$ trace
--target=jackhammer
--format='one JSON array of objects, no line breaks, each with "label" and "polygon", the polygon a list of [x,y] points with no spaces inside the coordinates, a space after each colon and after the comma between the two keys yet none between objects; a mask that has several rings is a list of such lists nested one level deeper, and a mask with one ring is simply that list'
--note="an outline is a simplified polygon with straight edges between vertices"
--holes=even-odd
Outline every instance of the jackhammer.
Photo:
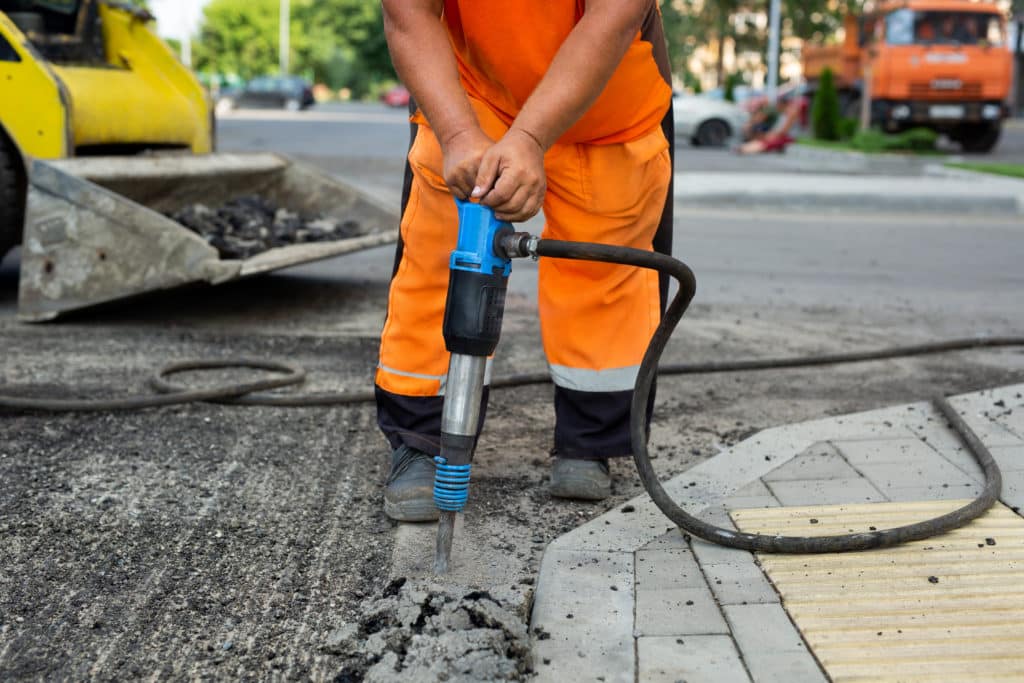
[{"label": "jackhammer", "polygon": [[[924,539],[962,526],[983,514],[997,501],[1001,492],[1001,472],[987,448],[943,396],[932,399],[974,456],[987,478],[982,493],[973,501],[940,517],[892,529],[822,537],[798,537],[750,534],[717,527],[692,516],[677,505],[665,491],[651,465],[647,450],[647,408],[663,350],[696,293],[696,279],[689,266],[667,255],[639,249],[609,245],[548,240],[514,230],[510,224],[498,221],[489,207],[457,200],[459,223],[458,242],[450,260],[450,276],[444,321],[444,338],[451,357],[443,407],[440,455],[436,459],[434,499],[440,511],[434,568],[436,574],[448,572],[456,516],[467,504],[473,455],[479,426],[487,363],[499,340],[512,258],[541,257],[600,262],[653,269],[676,280],[680,286],[653,335],[639,369],[631,406],[630,430],[634,461],[643,485],[659,509],[684,532],[721,545],[756,552],[793,553],[823,553],[868,550]],[[815,359],[737,362],[719,364],[730,369],[765,369],[833,363],[836,357]],[[711,363],[704,371],[721,370]],[[994,340],[1000,345],[1018,340]]]}]

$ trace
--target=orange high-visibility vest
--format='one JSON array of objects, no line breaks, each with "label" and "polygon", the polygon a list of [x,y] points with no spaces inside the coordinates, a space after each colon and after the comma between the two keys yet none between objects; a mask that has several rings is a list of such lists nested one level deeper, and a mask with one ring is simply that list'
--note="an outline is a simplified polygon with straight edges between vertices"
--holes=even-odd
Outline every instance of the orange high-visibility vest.
[{"label": "orange high-visibility vest", "polygon": [[[445,0],[443,15],[457,60],[462,83],[469,95],[486,103],[509,126],[547,70],[559,48],[582,16],[584,0]],[[563,135],[558,142],[601,144],[620,143],[637,139],[659,126],[668,109],[672,92],[652,54],[652,42],[639,30],[626,54],[602,93],[584,116]],[[658,12],[657,3],[652,0],[650,12]]]}]

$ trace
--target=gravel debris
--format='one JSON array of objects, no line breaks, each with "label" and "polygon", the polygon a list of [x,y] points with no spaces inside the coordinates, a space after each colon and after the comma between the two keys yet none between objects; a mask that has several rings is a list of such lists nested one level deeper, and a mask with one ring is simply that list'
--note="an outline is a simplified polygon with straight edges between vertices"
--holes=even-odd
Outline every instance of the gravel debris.
[{"label": "gravel debris", "polygon": [[217,249],[222,258],[244,259],[274,248],[296,244],[339,240],[359,234],[359,223],[352,220],[338,221],[314,214],[304,214],[280,207],[274,202],[258,195],[244,195],[230,200],[215,208],[201,203],[191,204],[167,216],[204,238],[209,244]]},{"label": "gravel debris", "polygon": [[363,616],[358,624],[346,624],[326,634],[321,649],[344,658],[340,668],[347,680],[375,683],[396,683],[409,681],[444,680],[453,682],[526,680],[532,670],[528,632],[525,621],[486,591],[458,589],[438,584],[415,585],[400,577],[387,586],[378,597],[365,600],[357,612]]}]

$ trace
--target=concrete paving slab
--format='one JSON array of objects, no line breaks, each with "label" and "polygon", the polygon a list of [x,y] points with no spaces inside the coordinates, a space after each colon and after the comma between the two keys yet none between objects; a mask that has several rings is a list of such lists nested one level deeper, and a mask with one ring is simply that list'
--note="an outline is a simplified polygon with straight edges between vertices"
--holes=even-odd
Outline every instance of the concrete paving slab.
[{"label": "concrete paving slab", "polygon": [[641,550],[636,552],[635,579],[637,584],[651,590],[666,590],[695,588],[706,586],[705,578],[691,550],[684,544],[682,548],[667,550]]},{"label": "concrete paving slab", "polygon": [[751,552],[726,547],[705,541],[694,537],[691,543],[693,551],[701,565],[740,563],[749,561],[753,563],[753,556]]},{"label": "concrete paving slab", "polygon": [[750,679],[731,636],[726,635],[707,635],[681,638],[667,637],[654,638],[648,637],[639,638],[637,642],[639,664],[637,679],[646,683],[678,683],[682,681],[689,683],[742,683]]},{"label": "concrete paving slab", "polygon": [[637,587],[635,598],[636,603],[635,622],[633,634],[638,637],[647,636],[676,636],[718,634],[728,634],[729,630],[711,591],[706,584],[695,588],[663,590],[651,590]]},{"label": "concrete paving slab", "polygon": [[805,454],[798,457],[764,476],[762,481],[769,482],[792,480],[804,480],[850,478],[856,477],[857,473],[842,456],[829,446],[830,450],[811,454]]},{"label": "concrete paving slab", "polygon": [[990,450],[994,458],[1004,472],[1024,470],[1024,446],[1006,446],[1004,447],[993,447]]},{"label": "concrete paving slab", "polygon": [[879,464],[867,464],[859,466],[860,473],[883,493],[898,488],[906,488],[908,483],[918,487],[933,487],[946,488],[967,486],[977,481],[943,458],[933,454],[931,461],[900,464],[891,463]]},{"label": "concrete paving slab", "polygon": [[736,561],[725,564],[707,564],[702,566],[709,585],[719,604],[723,606],[734,605],[778,603],[780,598],[765,576],[761,569],[751,558],[747,561]]},{"label": "concrete paving slab", "polygon": [[632,681],[635,664],[633,625],[634,598],[631,590],[634,578],[634,556],[630,553],[562,551],[547,551],[542,561],[531,622],[536,681],[558,683],[569,680],[590,681],[603,680],[607,683]]},{"label": "concrete paving slab", "polygon": [[733,635],[753,680],[758,683],[825,683],[828,679],[823,673],[782,606],[775,604],[728,605],[723,608]]},{"label": "concrete paving slab", "polygon": [[969,425],[978,435],[987,446],[1005,446],[1024,445],[1024,439],[986,416],[992,407],[992,401],[991,396],[987,395],[972,394],[964,396],[953,397],[949,399],[950,404],[961,414]]},{"label": "concrete paving slab", "polygon": [[732,497],[770,497],[772,494],[762,480],[758,479],[735,491]]},{"label": "concrete paving slab", "polygon": [[886,493],[888,500],[895,502],[928,501],[933,500],[950,500],[970,498],[980,495],[982,488],[981,484],[973,483],[968,485],[950,486],[940,486],[906,487],[889,489]]},{"label": "concrete paving slab", "polygon": [[858,468],[863,465],[870,465],[890,463],[927,463],[933,461],[935,451],[917,437],[859,441],[838,441],[832,442],[849,463]]},{"label": "concrete paving slab", "polygon": [[1024,471],[1020,470],[1017,470],[1003,473],[1003,489],[1002,500],[1008,505],[1018,511],[1024,510]]},{"label": "concrete paving slab", "polygon": [[886,497],[868,481],[860,477],[848,477],[835,479],[766,482],[776,497],[783,506],[834,503],[856,503],[885,501]]},{"label": "concrete paving slab", "polygon": [[776,507],[780,505],[779,501],[772,495],[764,496],[730,496],[724,500],[721,507],[726,510],[733,509],[765,507]]}]

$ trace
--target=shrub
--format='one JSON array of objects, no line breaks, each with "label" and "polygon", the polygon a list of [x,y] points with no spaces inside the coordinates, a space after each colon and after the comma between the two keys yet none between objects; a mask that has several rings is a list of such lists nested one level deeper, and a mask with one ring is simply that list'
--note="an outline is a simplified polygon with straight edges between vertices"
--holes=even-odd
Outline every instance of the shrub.
[{"label": "shrub", "polygon": [[924,152],[934,150],[939,135],[928,128],[914,128],[897,134],[889,135],[877,129],[857,132],[851,141],[851,147],[866,152],[905,151]]},{"label": "shrub", "polygon": [[841,140],[851,140],[857,133],[859,129],[859,122],[856,118],[844,117],[840,119],[839,126],[839,135]]},{"label": "shrub", "polygon": [[735,92],[736,86],[742,83],[742,77],[737,73],[731,73],[726,78],[723,90],[723,100],[731,102],[735,102]]},{"label": "shrub", "polygon": [[815,139],[835,141],[840,139],[840,122],[841,118],[838,94],[835,86],[833,72],[827,68],[821,72],[818,89],[813,100],[811,116],[812,130]]}]

